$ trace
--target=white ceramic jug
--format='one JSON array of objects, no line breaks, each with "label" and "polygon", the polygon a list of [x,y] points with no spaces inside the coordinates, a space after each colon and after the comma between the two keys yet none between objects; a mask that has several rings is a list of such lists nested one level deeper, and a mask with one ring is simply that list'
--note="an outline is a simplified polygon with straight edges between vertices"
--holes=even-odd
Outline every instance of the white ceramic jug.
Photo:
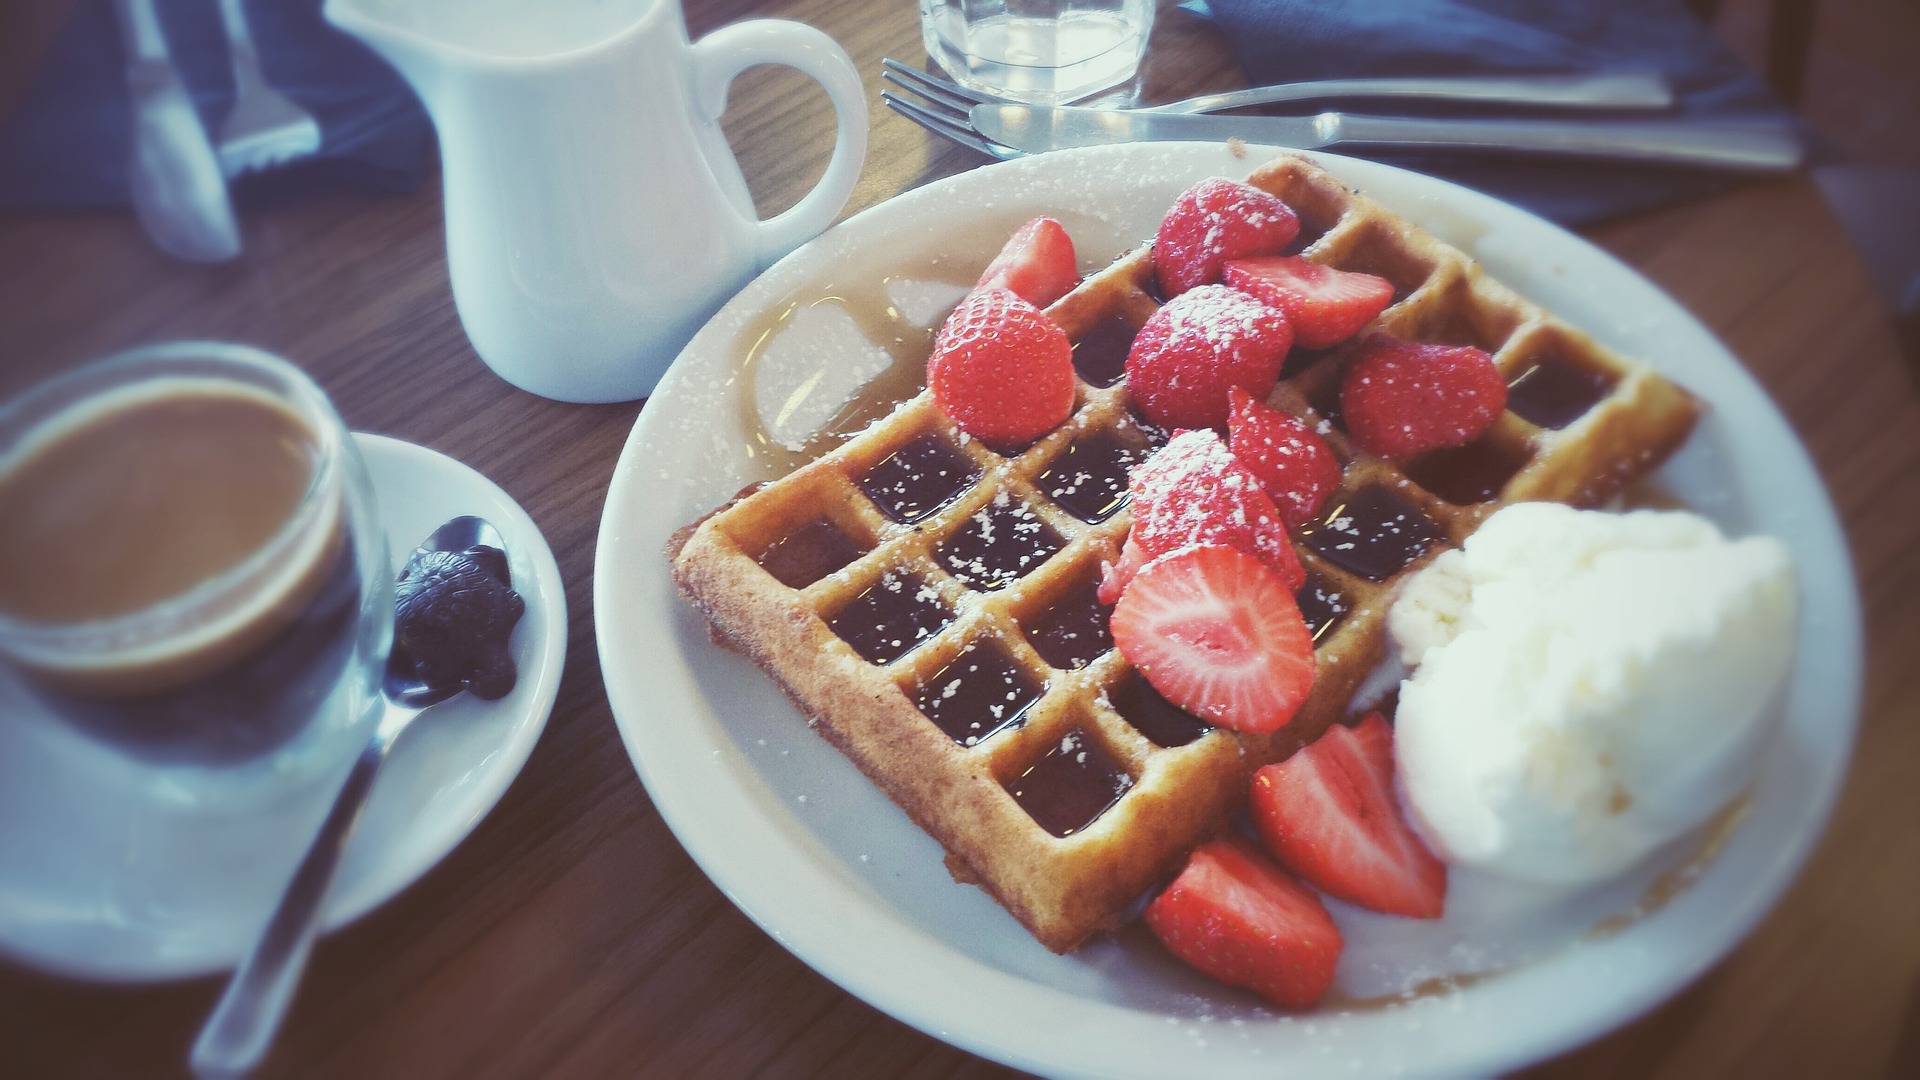
[{"label": "white ceramic jug", "polygon": [[[818,29],[785,20],[754,20],[727,26],[691,43],[678,0],[326,0],[325,18],[368,43],[398,69],[422,99],[437,129],[442,160],[449,271],[457,310],[476,351],[499,376],[532,393],[572,402],[620,401],[646,396],[682,346],[715,310],[753,275],[827,226],[850,195],[864,159],[868,120],[859,74],[841,48]],[[718,121],[734,76],[753,64],[789,64],[821,81],[837,113],[839,134],[825,176],[805,198],[785,212],[762,222]]]}]

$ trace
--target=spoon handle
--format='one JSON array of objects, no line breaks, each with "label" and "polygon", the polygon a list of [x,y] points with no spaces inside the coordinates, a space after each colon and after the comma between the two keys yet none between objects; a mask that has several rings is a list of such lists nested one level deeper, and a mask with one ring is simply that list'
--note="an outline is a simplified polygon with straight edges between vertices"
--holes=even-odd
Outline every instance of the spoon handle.
[{"label": "spoon handle", "polygon": [[358,756],[307,854],[297,868],[255,947],[241,964],[191,1049],[191,1067],[199,1080],[225,1080],[245,1076],[260,1064],[289,1006],[317,932],[320,912],[341,854],[390,745],[383,722],[381,733],[370,740]]}]

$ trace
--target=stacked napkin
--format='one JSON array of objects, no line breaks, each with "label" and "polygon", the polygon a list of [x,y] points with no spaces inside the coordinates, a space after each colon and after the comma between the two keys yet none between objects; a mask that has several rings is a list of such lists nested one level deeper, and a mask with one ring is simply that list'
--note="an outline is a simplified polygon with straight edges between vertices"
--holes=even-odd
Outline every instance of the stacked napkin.
[{"label": "stacked napkin", "polygon": [[[320,152],[299,163],[247,178],[235,189],[239,202],[255,204],[341,187],[409,191],[435,164],[433,128],[416,97],[389,65],[321,18],[322,0],[242,0],[267,82],[316,116],[322,132]],[[0,209],[96,209],[126,206],[131,124],[120,37],[111,0],[81,0],[40,63],[24,97],[11,116],[0,117]],[[232,69],[217,0],[155,0],[174,63],[213,140],[233,100]]]},{"label": "stacked napkin", "polygon": [[[1585,73],[1652,69],[1667,75],[1679,94],[1676,116],[1699,120],[1795,119],[1761,79],[1743,65],[1680,0],[1191,0],[1182,7],[1218,21],[1253,85],[1346,77],[1502,73]],[[1367,151],[1372,156],[1475,188],[1567,225],[1596,221],[1722,190],[1739,180],[1738,176],[1679,168],[1531,157]],[[1338,106],[1356,112],[1410,112],[1406,105],[1359,102]]]}]

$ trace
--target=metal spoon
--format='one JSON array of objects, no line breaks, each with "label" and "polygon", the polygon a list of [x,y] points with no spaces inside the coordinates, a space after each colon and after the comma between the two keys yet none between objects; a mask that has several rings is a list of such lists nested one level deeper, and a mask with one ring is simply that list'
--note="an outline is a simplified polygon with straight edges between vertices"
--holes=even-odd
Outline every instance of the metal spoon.
[{"label": "metal spoon", "polygon": [[462,677],[443,653],[460,651],[461,641],[450,641],[446,632],[474,613],[475,599],[494,591],[500,650],[525,605],[512,591],[503,538],[491,524],[477,517],[460,517],[438,528],[411,556],[397,588],[398,625],[406,623],[410,604],[420,599],[445,601],[422,617],[418,634],[397,630],[383,682],[386,705],[373,736],[352,767],[330,811],[255,946],[240,965],[192,1048],[191,1066],[201,1080],[245,1076],[261,1063],[285,1014],[318,930],[319,916],[340,857],[380,767],[401,733],[422,711],[471,688],[479,697],[502,697],[512,686],[510,659],[506,679]]}]

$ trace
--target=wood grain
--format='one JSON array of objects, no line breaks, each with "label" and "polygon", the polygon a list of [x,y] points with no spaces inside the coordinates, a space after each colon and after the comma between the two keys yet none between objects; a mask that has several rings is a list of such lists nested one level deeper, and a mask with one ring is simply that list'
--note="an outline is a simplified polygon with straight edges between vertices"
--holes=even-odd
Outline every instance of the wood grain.
[{"label": "wood grain", "polygon": [[[569,587],[569,657],[557,708],[524,773],[466,843],[391,903],[322,943],[265,1076],[366,1077],[1003,1075],[1008,1071],[899,1024],[820,978],[755,927],[710,884],[676,842],[638,783],[612,722],[595,656],[591,583],[595,533],[612,464],[641,406],[570,406],[533,398],[491,377],[470,349],[450,303],[437,184],[405,197],[332,196],[245,214],[246,256],[228,267],[190,268],[155,253],[127,214],[0,219],[0,398],[49,373],[126,346],[168,338],[221,337],[256,343],[307,367],[333,396],[349,425],[437,447],[481,469],[521,502],[548,536]],[[1866,607],[1869,681],[1856,761],[1824,843],[1790,895],[1753,936],[1700,982],[1632,1025],[1528,1073],[1533,1076],[1879,1075],[1920,1062],[1920,921],[1912,913],[1920,885],[1920,533],[1920,403],[1863,271],[1812,184],[1799,178],[1750,184],[1724,196],[1590,229],[1588,236],[1654,280],[1723,337],[1773,395],[1811,450],[1846,525]],[[140,988],[85,986],[0,964],[0,1075],[31,1077],[179,1076],[189,1043],[220,988],[216,979]],[[751,14],[804,19],[842,41],[868,78],[873,114],[870,159],[847,214],[980,162],[881,109],[874,75],[881,55],[922,60],[913,5],[905,0],[728,0],[692,6],[693,33]],[[823,94],[792,72],[753,70],[737,84],[727,125],[763,213],[789,206],[823,169],[833,130]],[[1157,29],[1145,84],[1154,100],[1239,85],[1237,70],[1211,27],[1168,6]]]}]

